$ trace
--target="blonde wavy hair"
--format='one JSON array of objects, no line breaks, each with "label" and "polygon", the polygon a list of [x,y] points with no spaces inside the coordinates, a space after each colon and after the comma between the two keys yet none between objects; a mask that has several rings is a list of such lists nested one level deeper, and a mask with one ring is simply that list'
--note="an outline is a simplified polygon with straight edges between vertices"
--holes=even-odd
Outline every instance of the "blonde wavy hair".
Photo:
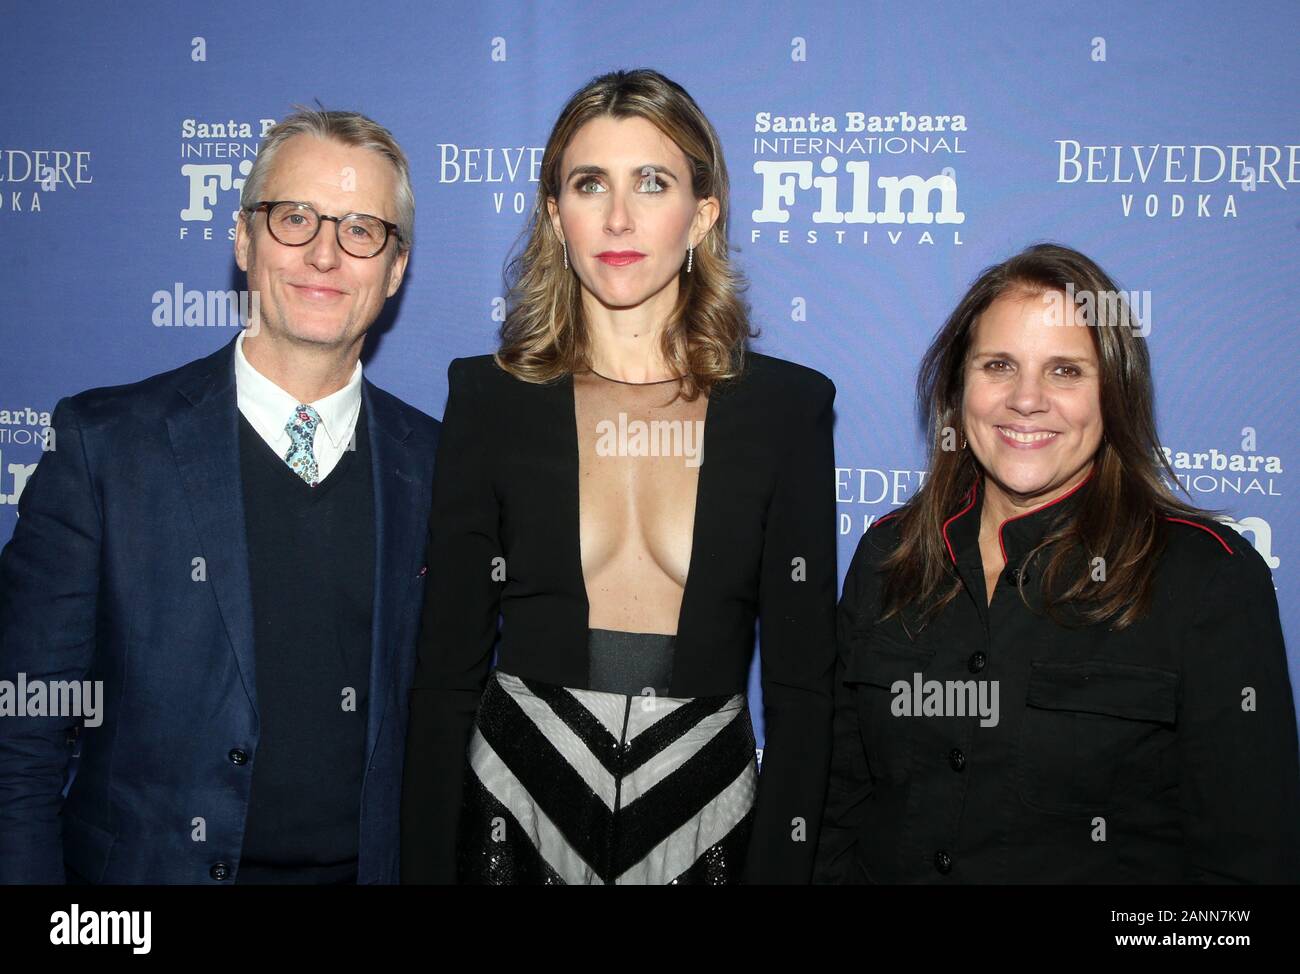
[{"label": "blonde wavy hair", "polygon": [[710,122],[684,88],[652,69],[614,71],[595,78],[570,97],[553,128],[544,151],[534,208],[520,239],[528,242],[506,265],[508,308],[495,358],[499,366],[521,380],[537,383],[549,382],[591,367],[589,338],[584,319],[579,278],[563,266],[563,247],[548,216],[547,199],[559,197],[562,189],[561,161],[571,139],[584,124],[600,116],[645,118],[674,142],[690,162],[694,198],[717,197],[720,215],[694,252],[693,271],[679,273],[679,295],[662,333],[663,360],[683,379],[681,394],[688,400],[741,372],[748,339],[758,335],[750,328],[748,307],[741,297],[748,283],[730,261],[727,231],[729,179],[720,141]]}]

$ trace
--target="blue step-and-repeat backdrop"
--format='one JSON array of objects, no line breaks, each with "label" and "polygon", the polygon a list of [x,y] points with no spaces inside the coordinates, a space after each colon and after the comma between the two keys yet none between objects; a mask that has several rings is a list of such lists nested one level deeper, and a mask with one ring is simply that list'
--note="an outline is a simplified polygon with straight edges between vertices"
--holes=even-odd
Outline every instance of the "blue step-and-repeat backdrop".
[{"label": "blue step-and-repeat backdrop", "polygon": [[[442,416],[449,360],[492,350],[503,301],[502,268],[532,204],[544,140],[567,96],[594,75],[619,67],[653,66],[687,87],[722,135],[733,182],[731,238],[762,334],[755,348],[822,370],[838,385],[836,437],[840,575],[866,526],[906,501],[922,480],[923,450],[913,409],[914,372],[924,347],[979,270],[1038,240],[1061,241],[1090,255],[1148,305],[1163,446],[1195,503],[1224,511],[1272,566],[1289,639],[1293,684],[1300,673],[1300,580],[1294,558],[1297,360],[1295,285],[1300,281],[1300,62],[1298,2],[895,3],[463,3],[319,1],[307,3],[4,4],[0,18],[0,544],[13,533],[17,501],[40,456],[39,436],[59,398],[86,388],[133,381],[208,354],[233,337],[236,319],[183,311],[209,294],[245,286],[231,254],[239,192],[266,129],[298,102],[362,111],[389,126],[411,157],[417,201],[417,240],[409,273],[363,360],[373,381],[434,416]],[[860,193],[873,213],[890,208],[880,179],[942,176],[952,189],[900,223],[836,221]]]}]

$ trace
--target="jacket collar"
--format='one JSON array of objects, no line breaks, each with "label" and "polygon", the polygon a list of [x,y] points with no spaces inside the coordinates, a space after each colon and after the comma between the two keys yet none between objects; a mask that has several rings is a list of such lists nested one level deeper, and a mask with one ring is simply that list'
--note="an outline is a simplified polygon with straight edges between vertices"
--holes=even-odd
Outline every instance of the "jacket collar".
[{"label": "jacket collar", "polygon": [[[233,407],[230,400],[237,395],[236,367],[235,363],[237,336],[224,346],[205,358],[192,363],[184,369],[185,374],[177,386],[178,391],[192,406],[209,409],[219,407],[224,409],[223,417],[230,421],[225,424],[224,433],[234,437],[237,445],[238,421],[237,401]],[[370,432],[382,434],[402,444],[411,433],[410,425],[394,400],[381,394],[369,379],[354,373],[354,379],[360,379],[360,395],[366,402]]]},{"label": "jacket collar", "polygon": [[[1053,526],[1062,518],[1068,518],[1077,510],[1082,498],[1082,488],[1094,477],[1091,470],[1083,481],[1055,499],[1025,512],[1002,521],[998,528],[999,543],[1006,565],[1013,567],[1020,566],[1026,555],[1039,544]],[[982,476],[970,489],[952,516],[945,521],[942,529],[947,551],[957,567],[982,564],[978,542],[985,486]]]},{"label": "jacket collar", "polygon": [[[246,331],[241,331],[235,340],[234,367],[238,407],[264,439],[279,445],[277,452],[283,454],[288,436],[287,423],[302,402],[257,370],[247,359],[243,349]],[[340,389],[308,404],[317,410],[321,427],[335,448],[342,448],[351,437],[361,405],[362,363],[358,360],[347,383]]]}]

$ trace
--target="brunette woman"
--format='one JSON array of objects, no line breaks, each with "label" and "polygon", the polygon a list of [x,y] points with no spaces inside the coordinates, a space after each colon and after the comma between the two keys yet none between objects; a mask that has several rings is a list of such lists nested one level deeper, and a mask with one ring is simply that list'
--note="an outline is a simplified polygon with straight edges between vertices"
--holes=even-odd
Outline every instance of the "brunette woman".
[{"label": "brunette woman", "polygon": [[1272,578],[1262,558],[1236,531],[1175,498],[1157,438],[1145,322],[1136,321],[1111,279],[1087,256],[1065,247],[1041,244],[985,271],[961,301],[923,359],[918,386],[930,437],[930,475],[911,503],[871,528],[859,543],[840,602],[834,771],[818,863],[819,881],[903,883],[1073,882],[1296,882],[1300,799],[1294,707]]}]

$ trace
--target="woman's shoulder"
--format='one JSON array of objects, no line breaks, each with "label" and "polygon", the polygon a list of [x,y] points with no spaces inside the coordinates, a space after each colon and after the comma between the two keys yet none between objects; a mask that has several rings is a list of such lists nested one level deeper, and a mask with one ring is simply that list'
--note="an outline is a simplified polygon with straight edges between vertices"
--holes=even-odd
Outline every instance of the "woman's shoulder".
[{"label": "woman's shoulder", "polygon": [[1272,574],[1269,566],[1250,541],[1224,521],[1205,515],[1178,512],[1161,514],[1166,527],[1166,544],[1161,556],[1162,568],[1177,580],[1180,589],[1191,593],[1204,592],[1208,584],[1212,589],[1237,588],[1242,586],[1265,585],[1272,589]]},{"label": "woman's shoulder", "polygon": [[901,517],[907,507],[892,511],[875,518],[860,537],[853,558],[853,565],[859,568],[878,568],[900,545],[902,538],[900,527]]},{"label": "woman's shoulder", "polygon": [[508,371],[499,364],[492,353],[452,359],[448,367],[448,389],[463,392],[478,392],[494,396],[514,394],[524,396],[555,388],[558,383],[553,381],[545,383],[526,381]]},{"label": "woman's shoulder", "polygon": [[473,356],[459,357],[451,360],[448,367],[448,374],[449,380],[467,380],[480,381],[497,373],[506,374],[496,362],[493,354],[483,354]]},{"label": "woman's shoulder", "polygon": [[900,511],[894,511],[876,518],[859,537],[846,573],[844,585],[844,598],[858,605],[877,600],[882,586],[884,565],[888,558],[898,547],[901,541],[901,534],[899,530]]},{"label": "woman's shoulder", "polygon": [[1219,557],[1239,554],[1252,547],[1240,534],[1224,522],[1207,515],[1177,512],[1160,514],[1167,528],[1171,551],[1186,556],[1215,559]]},{"label": "woman's shoulder", "polygon": [[791,361],[758,352],[748,351],[745,355],[740,380],[754,387],[790,396],[814,399],[835,395],[835,386],[831,379],[816,369]]},{"label": "woman's shoulder", "polygon": [[819,371],[800,364],[760,353],[746,352],[739,376],[720,390],[722,397],[734,396],[733,402],[746,416],[756,435],[775,443],[788,443],[794,438],[817,435],[831,436],[836,389],[832,381]]},{"label": "woman's shoulder", "polygon": [[900,541],[897,512],[891,512],[875,519],[859,538],[844,579],[839,611],[856,620],[876,620],[880,613],[885,581],[884,567],[887,559],[896,549]]}]

